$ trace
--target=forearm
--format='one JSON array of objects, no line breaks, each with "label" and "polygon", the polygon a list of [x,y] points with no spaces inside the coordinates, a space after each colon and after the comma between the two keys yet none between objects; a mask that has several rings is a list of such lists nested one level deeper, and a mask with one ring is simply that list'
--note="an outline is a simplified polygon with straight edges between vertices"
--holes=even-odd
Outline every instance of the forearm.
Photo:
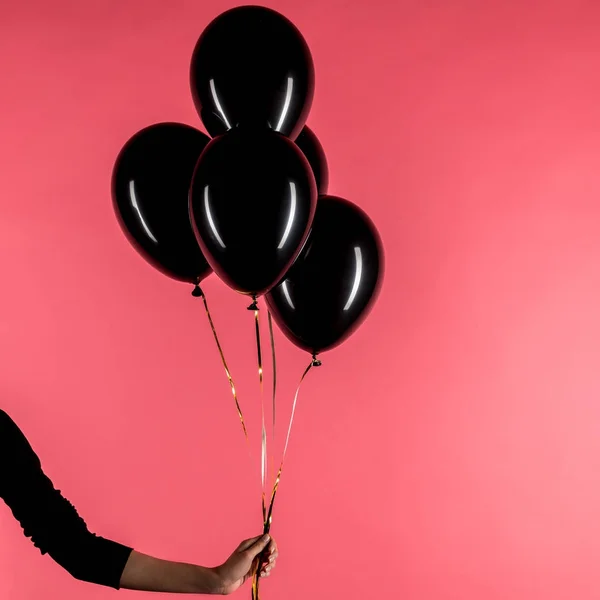
[{"label": "forearm", "polygon": [[222,594],[221,582],[216,570],[195,565],[162,560],[133,551],[127,562],[120,581],[121,588],[135,590],[174,593],[207,594]]}]

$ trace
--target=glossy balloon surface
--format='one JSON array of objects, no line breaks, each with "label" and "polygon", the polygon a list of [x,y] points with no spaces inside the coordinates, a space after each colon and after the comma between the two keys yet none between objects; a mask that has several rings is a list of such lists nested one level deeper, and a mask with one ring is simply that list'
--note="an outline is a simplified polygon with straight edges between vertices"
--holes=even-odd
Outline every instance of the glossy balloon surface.
[{"label": "glossy balloon surface", "polygon": [[313,100],[315,79],[313,62],[308,46],[298,29],[285,17],[273,10],[257,6],[242,6],[223,13],[209,24],[199,39],[193,53],[190,72],[191,89],[196,108],[211,136],[217,136],[241,124],[251,124],[272,129],[294,139],[298,136],[306,120]]},{"label": "glossy balloon surface", "polygon": [[188,195],[194,169],[200,155],[210,140],[206,135],[191,127],[176,123],[160,123],[144,129],[130,139],[119,154],[113,170],[112,183],[113,206],[122,229],[136,250],[151,264],[166,275],[180,281],[197,282],[206,277],[211,270],[198,245],[190,221],[188,207]]},{"label": "glossy balloon surface", "polygon": [[281,279],[295,259],[305,241],[314,216],[317,196],[314,178],[307,160],[294,143],[282,135],[267,129],[258,131],[239,129],[214,139],[203,152],[194,175],[190,198],[190,212],[200,246],[210,265],[221,279],[236,291],[250,295],[262,295]]},{"label": "glossy balloon surface", "polygon": [[305,126],[296,140],[296,143],[306,157],[312,169],[315,179],[319,196],[327,194],[329,185],[329,171],[326,156],[323,148],[319,140],[313,131],[307,126]]},{"label": "glossy balloon surface", "polygon": [[275,320],[284,333],[294,344],[307,351],[315,354],[332,349],[346,340],[364,320],[377,297],[383,277],[384,258],[382,244],[377,230],[367,215],[355,205],[341,198],[325,196],[319,199],[311,233],[299,257],[282,282],[267,295],[267,302]]}]

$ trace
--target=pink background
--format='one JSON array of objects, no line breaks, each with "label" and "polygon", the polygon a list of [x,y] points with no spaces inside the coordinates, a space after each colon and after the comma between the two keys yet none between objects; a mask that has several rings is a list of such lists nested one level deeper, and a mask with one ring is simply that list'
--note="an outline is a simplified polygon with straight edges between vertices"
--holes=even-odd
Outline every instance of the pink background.
[{"label": "pink background", "polygon": [[[379,227],[387,249],[387,279],[377,307],[361,331],[326,359],[304,388],[274,524],[282,555],[276,574],[265,586],[265,599],[340,599],[466,600],[595,599],[600,597],[600,201],[600,6],[597,1],[465,0],[401,1],[284,0],[269,3],[295,21],[311,45],[317,69],[317,90],[310,122],[330,157],[331,190],[365,207]],[[0,257],[3,283],[0,299],[0,402],[27,433],[50,475],[97,532],[163,557],[209,564],[223,560],[241,538],[259,532],[259,471],[250,467],[228,389],[200,304],[186,289],[151,270],[128,245],[113,216],[109,185],[113,159],[129,135],[154,121],[175,120],[198,125],[187,85],[188,60],[197,37],[209,20],[233,4],[214,0],[102,0],[86,1],[3,1],[0,16]],[[77,582],[33,548],[5,508],[0,511],[0,597],[12,600],[111,598],[115,592]],[[258,438],[252,324],[244,301],[213,278],[205,285],[257,444]],[[283,417],[307,357],[279,338]]]}]

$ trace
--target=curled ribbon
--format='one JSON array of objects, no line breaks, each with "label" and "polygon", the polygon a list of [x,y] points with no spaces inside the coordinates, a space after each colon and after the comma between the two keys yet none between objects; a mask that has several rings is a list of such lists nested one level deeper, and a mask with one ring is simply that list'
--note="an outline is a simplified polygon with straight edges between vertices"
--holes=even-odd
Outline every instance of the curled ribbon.
[{"label": "curled ribbon", "polygon": [[260,330],[260,322],[258,302],[255,296],[252,304],[247,310],[254,310],[255,329],[257,349],[257,358],[259,379],[261,399],[262,427],[261,432],[261,469],[262,491],[262,506],[263,520],[265,520],[267,512],[266,505],[266,485],[268,474],[267,439],[267,434],[264,399],[264,381],[261,337]]},{"label": "curled ribbon", "polygon": [[276,354],[272,314],[268,311],[268,320],[270,340],[271,348],[273,373],[272,396],[272,433],[273,441],[275,441],[276,425],[276,402],[277,380]]},{"label": "curled ribbon", "polygon": [[[266,502],[266,490],[268,475],[267,433],[264,399],[264,376],[258,301],[254,296],[253,302],[247,309],[254,311],[258,370],[261,395],[262,420],[261,447],[262,512],[263,516],[263,534],[269,534],[271,527],[275,500],[279,486],[286,457],[300,390],[303,382],[312,368],[321,366],[321,362],[314,354],[310,363],[303,373],[296,390],[295,394],[283,452],[280,464],[271,493],[268,508]],[[236,408],[243,430],[246,441],[249,447],[249,439],[245,421],[238,398],[236,388],[218,337],[205,294],[197,284],[191,294],[202,299],[206,313],[232,393]],[[276,353],[272,319],[270,312],[268,312],[268,319],[273,369],[272,402],[272,435],[275,440],[276,416],[276,400],[277,382]],[[265,562],[265,555],[260,555],[253,568],[252,600],[260,600],[260,574]]]},{"label": "curled ribbon", "polygon": [[240,406],[235,385],[219,340],[218,335],[209,308],[206,297],[202,289],[197,284],[191,294],[195,297],[200,297],[203,302],[205,310],[216,344],[232,393],[236,408],[243,430],[247,444],[249,445],[249,439],[244,417]]},{"label": "curled ribbon", "polygon": [[[310,371],[315,367],[321,366],[321,361],[317,359],[316,355],[313,355],[312,360],[303,373],[296,390],[292,406],[292,410],[288,426],[285,444],[280,464],[271,494],[269,504],[264,521],[263,534],[269,534],[271,529],[274,505],[281,478],[289,443],[292,428],[294,420],[299,393],[303,382]],[[264,565],[264,557],[261,556],[253,573],[252,590],[252,600],[260,600],[260,574]],[[272,339],[272,344],[274,348],[274,342]]]}]

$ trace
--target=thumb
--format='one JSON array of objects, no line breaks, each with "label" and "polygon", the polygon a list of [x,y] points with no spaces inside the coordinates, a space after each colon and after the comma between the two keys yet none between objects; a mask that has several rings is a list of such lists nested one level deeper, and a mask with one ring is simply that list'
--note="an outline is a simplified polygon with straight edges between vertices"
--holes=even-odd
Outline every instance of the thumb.
[{"label": "thumb", "polygon": [[236,552],[242,552],[246,551],[252,546],[260,540],[262,536],[257,536],[252,538],[245,540],[237,547]]},{"label": "thumb", "polygon": [[271,540],[270,536],[268,534],[259,538],[254,544],[249,547],[246,551],[250,558],[254,558],[260,554],[266,549],[269,544]]}]

